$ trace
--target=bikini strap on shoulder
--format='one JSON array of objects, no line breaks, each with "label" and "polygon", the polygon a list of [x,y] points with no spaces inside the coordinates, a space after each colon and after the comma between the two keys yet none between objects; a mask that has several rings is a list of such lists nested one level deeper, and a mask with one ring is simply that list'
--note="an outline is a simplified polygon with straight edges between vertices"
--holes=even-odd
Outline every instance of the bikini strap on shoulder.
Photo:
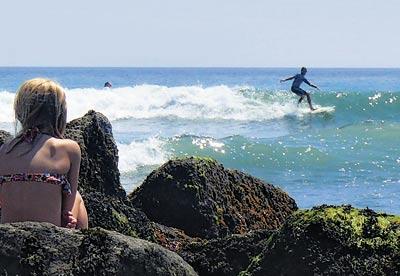
[{"label": "bikini strap on shoulder", "polygon": [[23,133],[22,137],[24,141],[31,144],[35,139],[40,132],[39,128],[35,127],[31,127],[33,128],[29,128]]}]

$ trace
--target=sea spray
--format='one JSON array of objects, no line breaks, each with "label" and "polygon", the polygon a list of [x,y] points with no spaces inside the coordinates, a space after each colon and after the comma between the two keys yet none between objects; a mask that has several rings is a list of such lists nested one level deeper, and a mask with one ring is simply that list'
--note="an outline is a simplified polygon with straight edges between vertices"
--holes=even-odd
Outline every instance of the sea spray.
[{"label": "sea spray", "polygon": [[134,172],[138,170],[138,168],[142,167],[158,165],[168,160],[169,153],[165,151],[164,146],[165,142],[155,137],[151,137],[143,141],[134,141],[129,144],[125,144],[117,143],[120,154],[119,163],[119,168],[121,173]]}]

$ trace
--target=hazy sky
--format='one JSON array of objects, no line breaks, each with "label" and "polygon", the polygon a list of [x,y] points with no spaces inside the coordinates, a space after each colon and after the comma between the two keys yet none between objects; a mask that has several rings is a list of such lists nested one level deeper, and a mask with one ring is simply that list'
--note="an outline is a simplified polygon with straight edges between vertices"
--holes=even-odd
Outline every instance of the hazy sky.
[{"label": "hazy sky", "polygon": [[0,42],[0,66],[133,66],[225,66],[298,67],[303,65],[314,67],[400,67],[400,0],[273,0],[145,0],[141,1],[131,0],[0,0],[0,27],[2,38]]}]

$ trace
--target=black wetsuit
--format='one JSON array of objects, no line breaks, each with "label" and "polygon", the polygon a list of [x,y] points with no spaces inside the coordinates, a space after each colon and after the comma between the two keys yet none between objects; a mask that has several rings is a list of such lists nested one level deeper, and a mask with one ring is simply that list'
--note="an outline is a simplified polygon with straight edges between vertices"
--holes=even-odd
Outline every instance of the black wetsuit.
[{"label": "black wetsuit", "polygon": [[300,84],[301,86],[302,82],[304,82],[310,85],[310,84],[306,78],[302,74],[298,74],[294,76],[294,80],[292,84],[291,91],[297,95],[300,96],[304,96],[308,93],[306,91],[300,88]]}]

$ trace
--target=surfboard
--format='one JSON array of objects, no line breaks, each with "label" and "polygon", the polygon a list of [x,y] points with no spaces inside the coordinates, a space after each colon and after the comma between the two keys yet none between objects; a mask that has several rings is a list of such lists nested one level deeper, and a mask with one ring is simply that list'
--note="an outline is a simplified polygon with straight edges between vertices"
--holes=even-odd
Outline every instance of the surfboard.
[{"label": "surfboard", "polygon": [[316,106],[316,110],[312,111],[309,112],[315,114],[322,113],[331,113],[335,111],[335,106],[325,106],[327,107]]}]

